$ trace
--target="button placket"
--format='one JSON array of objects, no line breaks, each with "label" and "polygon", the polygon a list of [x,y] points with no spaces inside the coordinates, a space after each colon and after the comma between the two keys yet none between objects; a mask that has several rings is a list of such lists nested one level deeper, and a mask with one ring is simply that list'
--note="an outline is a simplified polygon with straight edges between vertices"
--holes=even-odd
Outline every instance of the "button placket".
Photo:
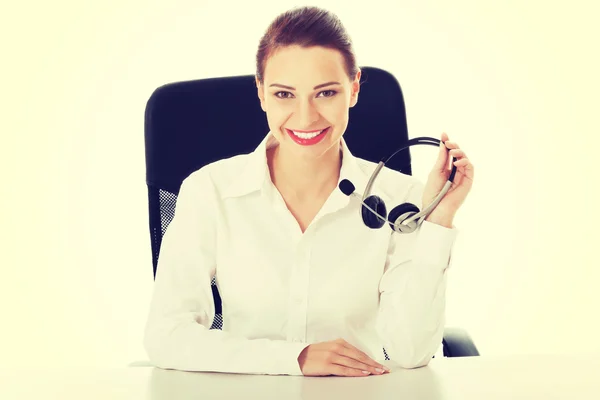
[{"label": "button placket", "polygon": [[304,342],[306,335],[307,307],[307,284],[308,280],[310,252],[307,245],[308,235],[301,238],[297,244],[291,277],[289,309],[290,311],[290,320],[289,334],[293,341]]}]

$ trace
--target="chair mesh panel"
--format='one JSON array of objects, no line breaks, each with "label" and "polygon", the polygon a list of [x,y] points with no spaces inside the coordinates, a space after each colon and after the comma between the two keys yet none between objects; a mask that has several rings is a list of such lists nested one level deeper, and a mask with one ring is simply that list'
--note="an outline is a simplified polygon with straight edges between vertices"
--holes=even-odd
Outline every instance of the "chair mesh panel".
[{"label": "chair mesh panel", "polygon": [[174,216],[177,197],[177,195],[163,189],[159,189],[159,198],[161,214],[161,237],[164,236],[166,229],[170,223]]},{"label": "chair mesh panel", "polygon": [[[177,195],[169,191],[149,186],[149,198],[151,219],[152,247],[154,271],[155,276],[162,239],[175,214]],[[212,325],[210,329],[222,329],[223,324],[221,303],[215,277],[212,277],[211,286],[213,293],[213,298],[215,302],[215,317]],[[160,211],[159,215],[153,215],[152,209]]]}]

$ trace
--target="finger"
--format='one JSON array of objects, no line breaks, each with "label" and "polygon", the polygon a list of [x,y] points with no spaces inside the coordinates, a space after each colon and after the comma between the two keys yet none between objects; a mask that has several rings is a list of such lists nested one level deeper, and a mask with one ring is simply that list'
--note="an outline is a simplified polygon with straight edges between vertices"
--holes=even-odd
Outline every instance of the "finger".
[{"label": "finger", "polygon": [[458,167],[466,167],[470,165],[470,160],[467,158],[462,158],[457,160],[454,163],[452,163]]},{"label": "finger", "polygon": [[449,154],[448,161],[446,164],[446,170],[448,171],[452,170],[453,166],[457,160],[459,160],[464,157],[466,157],[466,155],[463,150],[459,149],[451,149],[453,150],[449,150]]},{"label": "finger", "polygon": [[461,149],[457,148],[449,151],[449,155],[458,159],[460,159],[464,157],[466,157],[466,155],[464,151]]},{"label": "finger", "polygon": [[353,358],[366,364],[379,368],[384,367],[372,359],[365,353],[359,349],[348,342],[344,341],[342,344],[344,348],[342,352],[342,355]]},{"label": "finger", "polygon": [[375,367],[365,363],[357,360],[353,358],[342,355],[336,355],[331,358],[330,362],[333,364],[339,365],[352,368],[361,371],[366,371],[371,374],[380,375],[387,371],[380,367]]},{"label": "finger", "polygon": [[450,141],[449,140],[445,142],[445,144],[446,148],[451,149],[455,149],[459,148],[459,146],[456,142]]},{"label": "finger", "polygon": [[465,156],[461,157],[454,161],[453,160],[453,165],[455,165],[458,167],[465,167],[468,169],[472,169],[474,168],[473,165],[468,157]]},{"label": "finger", "polygon": [[376,368],[387,369],[387,367],[371,359],[368,355],[351,344],[347,342],[342,343],[344,347],[347,351],[342,351],[341,355],[352,358],[361,362]]},{"label": "finger", "polygon": [[458,160],[454,163],[458,169],[459,167],[461,172],[466,178],[467,178],[472,180],[474,176],[474,167],[473,165],[468,158],[464,158],[460,160]]},{"label": "finger", "polygon": [[464,157],[463,159],[456,161],[457,175],[461,175],[467,179],[471,180],[472,181],[475,175],[475,169],[472,162],[465,158]]},{"label": "finger", "polygon": [[335,364],[330,364],[328,371],[330,374],[338,376],[356,377],[361,376],[367,376],[372,375],[366,371],[361,371],[361,370],[343,366]]}]

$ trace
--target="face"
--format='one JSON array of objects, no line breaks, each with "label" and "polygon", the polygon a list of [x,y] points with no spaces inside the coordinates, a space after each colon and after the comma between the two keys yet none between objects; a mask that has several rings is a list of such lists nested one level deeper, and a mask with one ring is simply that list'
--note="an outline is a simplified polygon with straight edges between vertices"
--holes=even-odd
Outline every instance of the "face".
[{"label": "face", "polygon": [[348,125],[349,108],[357,104],[360,78],[360,70],[354,79],[350,80],[345,70],[344,59],[339,51],[322,47],[303,48],[299,46],[289,46],[279,50],[270,56],[265,65],[263,86],[256,80],[261,107],[266,113],[270,130],[279,142],[280,152],[288,154],[292,153],[301,158],[318,158],[331,151],[337,151],[340,140]]}]

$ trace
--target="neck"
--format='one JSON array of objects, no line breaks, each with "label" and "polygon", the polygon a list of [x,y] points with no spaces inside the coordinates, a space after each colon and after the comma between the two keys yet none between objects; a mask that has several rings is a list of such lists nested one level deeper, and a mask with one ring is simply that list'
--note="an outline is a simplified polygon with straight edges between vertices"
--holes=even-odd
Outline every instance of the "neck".
[{"label": "neck", "polygon": [[286,197],[299,201],[308,201],[323,196],[328,196],[337,187],[342,159],[339,145],[333,147],[326,153],[317,159],[304,159],[296,156],[290,152],[282,151],[281,146],[277,145],[268,152],[269,169],[272,181],[276,188]]}]

